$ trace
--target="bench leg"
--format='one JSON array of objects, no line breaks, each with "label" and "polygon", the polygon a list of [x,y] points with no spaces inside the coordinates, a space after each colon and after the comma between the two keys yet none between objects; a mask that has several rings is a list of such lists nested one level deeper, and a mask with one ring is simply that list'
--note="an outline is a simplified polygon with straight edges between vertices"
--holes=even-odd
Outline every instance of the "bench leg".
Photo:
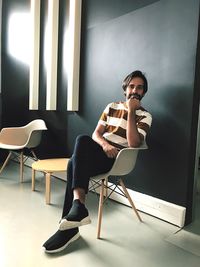
[{"label": "bench leg", "polygon": [[51,179],[50,181],[51,177],[51,173],[47,172],[46,175],[46,204],[50,204],[50,200],[51,186]]}]

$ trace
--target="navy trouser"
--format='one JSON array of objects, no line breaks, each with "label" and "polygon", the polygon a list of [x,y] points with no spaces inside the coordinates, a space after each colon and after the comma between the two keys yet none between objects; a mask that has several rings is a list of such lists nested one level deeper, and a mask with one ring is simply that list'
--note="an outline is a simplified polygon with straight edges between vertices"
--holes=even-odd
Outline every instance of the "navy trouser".
[{"label": "navy trouser", "polygon": [[95,176],[102,173],[108,172],[111,168],[113,164],[115,159],[107,157],[106,153],[105,153],[100,145],[93,140],[90,136],[84,135],[79,135],[76,139],[76,141],[73,154],[71,158],[68,163],[67,172],[67,185],[66,190],[63,210],[62,217],[67,215],[72,205],[73,197],[73,188],[80,188],[84,189],[87,195],[88,190],[89,182],[90,177]]}]

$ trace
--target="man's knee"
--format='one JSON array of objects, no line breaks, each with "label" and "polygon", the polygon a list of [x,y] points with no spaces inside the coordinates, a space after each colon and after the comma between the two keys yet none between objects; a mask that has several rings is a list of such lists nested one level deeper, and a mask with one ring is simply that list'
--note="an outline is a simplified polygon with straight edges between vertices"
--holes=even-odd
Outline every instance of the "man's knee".
[{"label": "man's knee", "polygon": [[76,144],[89,144],[87,143],[91,142],[91,137],[87,135],[85,135],[81,134],[83,135],[78,135],[76,139]]}]

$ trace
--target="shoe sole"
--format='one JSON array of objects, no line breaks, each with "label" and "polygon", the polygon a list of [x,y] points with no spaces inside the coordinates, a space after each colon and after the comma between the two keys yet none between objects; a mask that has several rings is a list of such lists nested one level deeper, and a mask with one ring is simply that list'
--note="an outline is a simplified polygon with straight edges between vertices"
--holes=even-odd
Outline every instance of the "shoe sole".
[{"label": "shoe sole", "polygon": [[44,247],[43,247],[45,252],[48,253],[57,253],[63,251],[68,245],[76,240],[80,237],[80,233],[79,232],[71,238],[66,244],[59,248],[54,250],[48,250]]},{"label": "shoe sole", "polygon": [[91,222],[91,221],[88,215],[87,217],[86,217],[80,221],[69,221],[65,219],[61,220],[59,227],[59,230],[63,231],[66,230],[78,227],[92,223]]}]

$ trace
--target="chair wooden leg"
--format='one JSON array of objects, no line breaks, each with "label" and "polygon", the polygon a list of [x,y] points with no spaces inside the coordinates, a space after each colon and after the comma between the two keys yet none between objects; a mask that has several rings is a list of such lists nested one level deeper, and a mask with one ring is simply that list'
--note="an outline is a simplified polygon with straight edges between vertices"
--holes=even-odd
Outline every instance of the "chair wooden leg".
[{"label": "chair wooden leg", "polygon": [[12,151],[10,151],[7,157],[2,166],[0,170],[0,175],[1,173],[7,164],[12,154]]},{"label": "chair wooden leg", "polygon": [[23,172],[24,166],[23,155],[23,151],[21,151],[20,156],[20,181],[22,184],[23,180]]},{"label": "chair wooden leg", "polygon": [[35,191],[35,171],[36,170],[32,169],[32,191]]},{"label": "chair wooden leg", "polygon": [[51,179],[50,181],[51,177],[51,173],[47,172],[46,175],[46,194],[45,192],[46,200],[46,204],[50,204],[50,200],[51,186]]},{"label": "chair wooden leg", "polygon": [[108,179],[106,179],[105,182],[105,196],[107,199],[108,195]]},{"label": "chair wooden leg", "polygon": [[102,215],[103,209],[104,193],[104,181],[106,180],[102,179],[101,184],[101,188],[99,202],[98,218],[97,231],[97,237],[99,240],[100,236],[101,229]]},{"label": "chair wooden leg", "polygon": [[124,193],[126,196],[131,206],[135,212],[140,222],[142,222],[142,220],[133,202],[124,184],[121,178],[119,181],[119,182],[124,192]]}]

